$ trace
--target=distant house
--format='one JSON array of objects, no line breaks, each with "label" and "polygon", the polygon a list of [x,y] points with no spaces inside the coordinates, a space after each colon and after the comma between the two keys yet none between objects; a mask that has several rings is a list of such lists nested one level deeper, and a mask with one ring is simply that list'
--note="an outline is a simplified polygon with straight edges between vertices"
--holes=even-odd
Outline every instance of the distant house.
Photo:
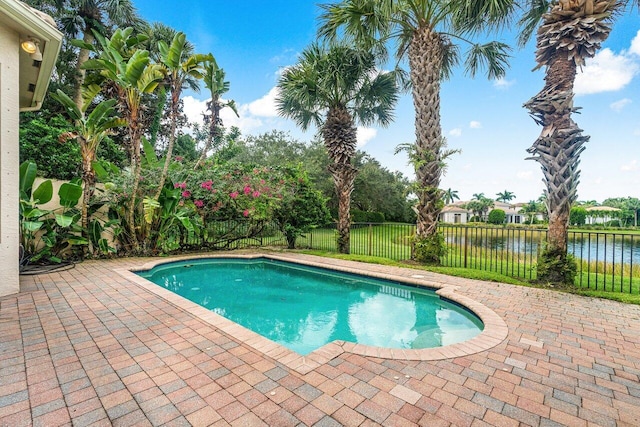
[{"label": "distant house", "polygon": [[[468,201],[455,201],[457,202],[445,206],[442,210],[439,217],[439,221],[444,223],[463,224],[467,223],[473,216],[473,212],[464,208]],[[527,222],[529,215],[520,212],[524,204],[512,204],[496,201],[493,207],[488,210],[499,209],[505,211],[505,223],[510,224],[522,224]],[[536,215],[536,219],[542,219],[542,215]]]},{"label": "distant house", "polygon": [[461,206],[465,202],[457,202],[452,204],[446,205],[442,210],[439,217],[439,221],[447,223],[462,224],[467,223],[473,214],[469,211],[465,209]]},{"label": "distant house", "polygon": [[622,210],[617,208],[606,206],[594,206],[585,209],[587,213],[586,224],[605,224],[612,220],[616,219],[616,213]]},{"label": "distant house", "polygon": [[0,206],[0,296],[19,292],[19,116],[19,112],[37,110],[41,107],[61,45],[62,36],[51,17],[16,0],[1,0],[0,5],[0,106]]}]

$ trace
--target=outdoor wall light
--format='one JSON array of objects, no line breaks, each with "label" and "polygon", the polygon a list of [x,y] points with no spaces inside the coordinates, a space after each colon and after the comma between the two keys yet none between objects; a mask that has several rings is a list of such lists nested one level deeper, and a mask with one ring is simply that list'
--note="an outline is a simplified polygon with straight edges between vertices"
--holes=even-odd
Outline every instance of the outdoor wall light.
[{"label": "outdoor wall light", "polygon": [[43,57],[39,45],[39,41],[32,39],[26,39],[21,43],[21,47],[25,52],[30,54],[31,58],[36,61],[42,61]]}]

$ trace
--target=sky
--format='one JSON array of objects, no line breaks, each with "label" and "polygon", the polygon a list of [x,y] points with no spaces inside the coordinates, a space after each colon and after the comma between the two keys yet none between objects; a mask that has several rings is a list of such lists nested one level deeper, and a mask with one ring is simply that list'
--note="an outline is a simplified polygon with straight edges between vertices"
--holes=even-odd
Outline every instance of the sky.
[{"label": "sky", "polygon": [[[317,39],[319,4],[309,0],[192,0],[183,4],[154,0],[133,0],[140,15],[149,22],[161,22],[186,33],[198,53],[212,53],[225,72],[231,87],[225,98],[234,99],[239,107],[240,118],[227,109],[222,116],[225,127],[238,126],[244,135],[258,135],[275,129],[287,132],[300,141],[311,141],[314,131],[301,132],[292,121],[277,116],[274,102],[278,77],[284,68],[295,64],[302,50]],[[510,191],[516,195],[514,202],[526,202],[538,198],[543,192],[542,172],[538,163],[527,159],[527,150],[539,136],[540,129],[521,106],[543,88],[544,70],[533,71],[535,43],[532,39],[525,48],[512,50],[509,71],[501,80],[488,80],[480,74],[472,79],[460,68],[441,86],[441,125],[449,149],[459,149],[462,153],[451,156],[440,188],[456,190],[461,200],[469,200],[477,192],[494,199],[497,192]],[[617,19],[612,32],[600,51],[580,70],[576,80],[574,105],[582,108],[573,118],[590,138],[581,156],[578,200],[601,202],[608,197],[640,197],[640,12],[633,8]],[[358,128],[358,147],[378,160],[387,169],[400,172],[414,180],[414,173],[404,154],[393,155],[397,145],[414,141],[414,110],[410,94],[404,94],[397,105],[394,122],[387,128]],[[189,93],[184,99],[185,111],[192,121],[199,121],[207,99],[206,89],[199,93]],[[505,32],[491,38],[516,46],[514,33]]]}]

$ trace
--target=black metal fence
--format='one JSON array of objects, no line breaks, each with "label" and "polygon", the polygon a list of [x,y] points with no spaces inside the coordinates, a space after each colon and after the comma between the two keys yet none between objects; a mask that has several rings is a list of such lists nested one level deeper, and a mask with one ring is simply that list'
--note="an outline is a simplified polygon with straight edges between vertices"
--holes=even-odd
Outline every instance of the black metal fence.
[{"label": "black metal fence", "polygon": [[[439,231],[444,235],[448,251],[441,261],[444,266],[476,269],[494,272],[527,280],[535,280],[538,249],[546,242],[547,230],[524,227],[495,227],[440,224]],[[636,260],[640,260],[640,235],[629,233],[570,231],[568,237],[569,252],[575,256],[578,265],[577,286],[589,289],[640,294],[640,267]],[[351,228],[350,253],[385,258],[399,261],[412,259],[411,239],[415,232],[415,224],[387,223],[354,223]],[[220,249],[273,246],[286,246],[286,240],[276,225],[269,222],[255,223],[231,221],[212,224],[195,237],[185,239],[193,247]],[[332,252],[337,251],[335,223],[313,230],[297,239],[296,247]]]},{"label": "black metal fence", "polygon": [[[438,230],[444,234],[449,253],[441,260],[443,266],[467,268],[489,271],[532,281],[537,275],[536,268],[538,251],[546,240],[547,230],[524,227],[503,227],[469,226],[441,224]],[[629,233],[570,231],[568,235],[568,250],[576,259],[578,270],[576,285],[588,289],[639,294],[640,290],[640,267],[636,260],[640,260],[640,235]],[[415,224],[382,223],[355,223],[351,229],[350,253],[355,254],[381,257],[397,260],[411,260],[411,238],[415,233]],[[318,228],[297,241],[298,247],[329,251],[336,251],[336,237],[335,224],[328,227]]]}]

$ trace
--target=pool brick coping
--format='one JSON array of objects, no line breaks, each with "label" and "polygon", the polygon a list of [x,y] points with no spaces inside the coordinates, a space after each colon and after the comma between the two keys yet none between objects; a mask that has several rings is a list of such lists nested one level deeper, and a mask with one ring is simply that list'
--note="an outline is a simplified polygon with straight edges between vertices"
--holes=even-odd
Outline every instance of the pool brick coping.
[{"label": "pool brick coping", "polygon": [[[279,254],[262,253],[258,254],[212,254],[164,258],[145,263],[139,267],[113,270],[121,276],[188,312],[280,363],[302,374],[308,373],[344,353],[394,360],[433,361],[472,355],[495,347],[507,338],[509,328],[500,316],[482,304],[457,293],[455,285],[431,282],[417,275],[409,277],[336,265],[327,262],[289,257]],[[470,310],[482,320],[484,328],[480,334],[470,340],[437,348],[419,349],[399,349],[375,347],[338,340],[327,344],[307,355],[303,356],[272,341],[185,298],[151,282],[135,273],[149,270],[159,265],[173,262],[208,258],[267,259],[282,261],[394,281],[410,285],[434,289],[439,296],[458,304]]]}]

